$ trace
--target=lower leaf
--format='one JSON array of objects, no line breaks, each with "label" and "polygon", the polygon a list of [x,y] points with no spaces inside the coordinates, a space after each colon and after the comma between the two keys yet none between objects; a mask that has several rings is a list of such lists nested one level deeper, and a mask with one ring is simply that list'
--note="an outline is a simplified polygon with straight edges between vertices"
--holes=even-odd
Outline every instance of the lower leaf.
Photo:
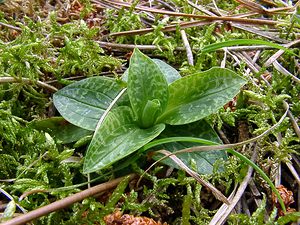
[{"label": "lower leaf", "polygon": [[[208,123],[203,120],[186,125],[176,126],[168,126],[165,130],[160,136],[160,138],[164,138],[169,137],[169,138],[176,137],[183,137],[200,138],[211,141],[217,143],[222,143],[217,134]],[[193,152],[178,154],[177,157],[185,163],[188,167],[201,174],[211,174],[213,171],[213,165],[217,160],[222,159],[226,160],[227,156],[225,151],[215,150],[217,151]],[[192,142],[178,142],[174,139],[175,141],[171,143],[167,143],[160,146],[155,149],[165,149],[171,152],[174,152],[186,148],[202,145],[208,145]],[[166,159],[161,162],[175,168],[180,168],[170,159]],[[160,153],[159,155],[154,155],[154,160],[159,160],[161,157]]]},{"label": "lower leaf", "polygon": [[96,130],[93,138],[88,148],[85,158],[83,172],[86,173],[90,173],[104,168],[131,154],[156,137],[164,130],[165,126],[164,124],[158,124],[147,129],[142,129],[138,127],[133,118],[133,113],[130,107],[122,106],[113,110],[108,114],[100,128]]}]

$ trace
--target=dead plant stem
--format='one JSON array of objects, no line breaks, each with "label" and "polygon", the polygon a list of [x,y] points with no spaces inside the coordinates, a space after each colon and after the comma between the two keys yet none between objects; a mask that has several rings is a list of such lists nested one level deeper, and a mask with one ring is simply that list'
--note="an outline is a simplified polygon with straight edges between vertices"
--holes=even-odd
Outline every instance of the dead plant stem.
[{"label": "dead plant stem", "polygon": [[[248,183],[250,180],[252,175],[253,169],[253,168],[249,166],[247,173],[244,179],[241,183],[234,197],[231,202],[231,204],[227,206],[227,208],[220,217],[212,217],[214,218],[210,221],[209,225],[221,225],[225,223],[227,218],[238,202],[244,193],[245,190],[248,185]],[[255,150],[251,158],[251,161],[255,161],[256,157],[256,152]]]},{"label": "dead plant stem", "polygon": [[188,40],[185,30],[180,30],[182,41],[183,39],[183,44],[184,44],[187,56],[188,63],[190,66],[194,66],[194,63],[193,54]]},{"label": "dead plant stem", "polygon": [[34,84],[36,82],[36,84],[42,87],[51,91],[52,92],[57,92],[58,90],[58,89],[52,86],[41,81],[35,81],[32,80],[28,78],[22,78],[6,77],[0,77],[0,84],[3,83],[21,83],[23,82],[27,84]]},{"label": "dead plant stem", "polygon": [[[119,184],[124,178],[125,177],[121,177],[95,186],[60,200],[54,202],[50,204],[29,212],[23,215],[14,218],[6,222],[0,224],[1,225],[17,225],[24,224],[28,222],[50,213],[67,207],[88,197],[90,197],[100,192],[102,192],[110,189],[113,188]],[[132,174],[128,176],[130,176],[130,180],[132,180],[137,177],[136,176],[135,174]]]},{"label": "dead plant stem", "polygon": [[[210,21],[229,21],[234,22],[247,24],[264,25],[275,25],[279,23],[277,21],[262,19],[251,19],[232,17],[224,16],[212,16],[198,15],[183,13],[169,11],[165,10],[149,8],[149,7],[136,6],[134,7],[136,10],[140,10],[142,11],[155,13],[167,15],[172,16],[179,16],[191,18],[195,18],[202,19]],[[108,2],[110,2],[110,3],[121,6],[129,8],[132,7],[132,4],[113,0]],[[93,2],[98,3],[98,1],[97,0],[93,0]],[[102,0],[106,2],[108,1],[104,0]]]}]

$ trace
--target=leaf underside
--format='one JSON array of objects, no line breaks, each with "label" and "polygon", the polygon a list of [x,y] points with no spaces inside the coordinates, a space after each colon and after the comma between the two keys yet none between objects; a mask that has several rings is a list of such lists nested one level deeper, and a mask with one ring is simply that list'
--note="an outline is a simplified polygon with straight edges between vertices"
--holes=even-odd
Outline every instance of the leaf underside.
[{"label": "leaf underside", "polygon": [[84,165],[84,173],[90,173],[104,168],[125,157],[134,152],[150,141],[156,137],[164,130],[165,126],[164,124],[158,124],[150,128],[146,129],[142,129],[137,126],[133,119],[133,113],[130,107],[124,106],[120,106],[109,113],[100,128],[96,131],[87,151],[85,158]]},{"label": "leaf underside", "polygon": [[175,81],[169,85],[169,100],[167,108],[165,112],[157,121],[173,125],[178,125],[190,123],[201,119],[215,112],[233,98],[238,93],[240,89],[247,81],[230,70],[221,68],[213,68],[207,71],[201,72],[188,76],[187,76]]},{"label": "leaf underside", "polygon": [[59,112],[66,120],[75,125],[88,130],[95,130],[97,123],[99,119],[103,113],[122,89],[122,87],[113,79],[105,77],[92,77],[77,82],[67,86],[54,94],[53,99],[55,106]]}]

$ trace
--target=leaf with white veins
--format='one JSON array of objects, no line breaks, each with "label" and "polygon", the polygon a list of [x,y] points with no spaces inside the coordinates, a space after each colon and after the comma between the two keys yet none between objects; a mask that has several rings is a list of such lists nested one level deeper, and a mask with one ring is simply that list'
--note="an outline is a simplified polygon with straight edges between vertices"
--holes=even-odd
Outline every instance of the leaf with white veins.
[{"label": "leaf with white veins", "polygon": [[156,115],[159,116],[165,109],[167,105],[168,99],[168,84],[162,72],[156,64],[150,58],[143,54],[137,49],[135,49],[130,61],[130,64],[128,74],[128,94],[132,108],[134,112],[138,119],[138,122],[141,127],[146,128],[151,127],[155,123],[143,120],[149,117],[145,115],[145,108],[149,100],[150,101],[159,101],[159,107],[157,110]]},{"label": "leaf with white veins", "polygon": [[169,100],[168,105],[164,113],[158,119],[159,122],[166,123],[172,125],[178,125],[190,123],[201,119],[215,112],[233,98],[238,93],[240,89],[246,82],[246,80],[230,70],[221,68],[212,68],[204,72],[200,72],[189,76],[187,76],[175,81],[169,85]]},{"label": "leaf with white veins", "polygon": [[136,151],[144,145],[156,137],[164,130],[165,126],[164,124],[158,124],[150,128],[146,129],[139,128],[133,118],[133,113],[130,107],[125,106],[121,106],[112,110],[107,116],[100,127],[96,132],[90,144],[86,154],[83,169],[84,173],[90,173],[104,168]]},{"label": "leaf with white veins", "polygon": [[82,128],[89,130],[95,130],[98,121],[101,116],[114,99],[119,93],[123,87],[113,79],[105,77],[92,77],[77,82],[67,86],[55,93],[53,97],[54,104],[57,109],[64,118],[71,123]]}]

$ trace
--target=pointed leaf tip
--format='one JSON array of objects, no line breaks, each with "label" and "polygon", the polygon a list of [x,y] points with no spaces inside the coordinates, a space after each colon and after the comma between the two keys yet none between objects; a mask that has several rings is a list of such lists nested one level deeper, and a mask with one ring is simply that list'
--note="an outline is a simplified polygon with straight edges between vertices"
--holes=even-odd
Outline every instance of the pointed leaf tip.
[{"label": "pointed leaf tip", "polygon": [[[143,115],[146,107],[149,102],[159,100],[160,104],[156,114],[158,116],[163,113],[167,105],[168,99],[168,84],[166,79],[163,73],[159,68],[155,62],[154,62],[147,56],[142,53],[137,49],[135,49],[130,61],[128,72],[128,94],[132,108],[134,113],[138,119],[138,122],[141,127],[146,128],[154,125],[148,121],[144,121]],[[147,124],[147,126],[144,125]]]},{"label": "pointed leaf tip", "polygon": [[173,125],[178,125],[190,123],[201,119],[215,112],[233,98],[238,93],[240,89],[246,82],[246,80],[238,75],[234,72],[228,69],[218,68],[214,67],[209,70],[184,77],[175,81],[169,85],[169,101],[165,113],[157,121]]}]

